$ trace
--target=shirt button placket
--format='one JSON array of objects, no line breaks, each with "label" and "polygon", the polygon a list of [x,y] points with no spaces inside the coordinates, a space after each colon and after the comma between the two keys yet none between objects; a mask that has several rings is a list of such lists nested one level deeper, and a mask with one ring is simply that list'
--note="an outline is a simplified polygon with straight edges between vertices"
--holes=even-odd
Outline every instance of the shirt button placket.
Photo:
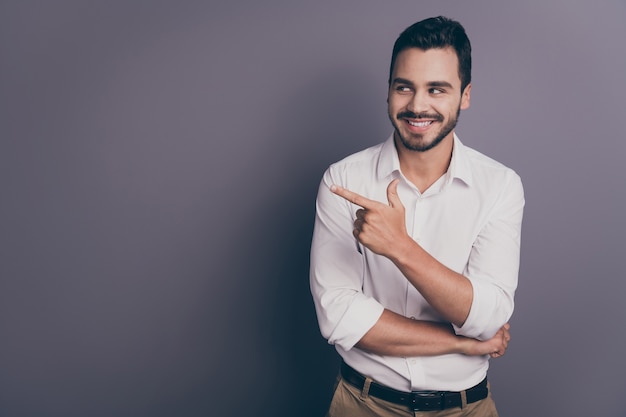
[{"label": "shirt button placket", "polygon": [[413,238],[416,242],[420,243],[420,237],[421,231],[419,226],[419,222],[416,220],[420,217],[420,213],[419,211],[420,207],[422,204],[422,197],[418,196],[415,203],[415,211],[413,225],[414,223],[413,232]]}]

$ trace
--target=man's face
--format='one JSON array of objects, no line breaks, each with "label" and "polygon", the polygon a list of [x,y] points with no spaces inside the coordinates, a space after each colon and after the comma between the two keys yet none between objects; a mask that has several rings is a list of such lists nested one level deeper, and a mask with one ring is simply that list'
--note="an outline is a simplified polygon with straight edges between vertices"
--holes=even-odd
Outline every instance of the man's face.
[{"label": "man's face", "polygon": [[388,109],[389,117],[395,129],[395,138],[397,145],[414,151],[423,152],[430,150],[445,139],[451,138],[461,109],[469,108],[471,84],[461,93],[461,82],[458,71],[459,65],[457,56],[453,48],[423,50],[416,48],[408,48],[398,54],[395,62],[388,94]]}]

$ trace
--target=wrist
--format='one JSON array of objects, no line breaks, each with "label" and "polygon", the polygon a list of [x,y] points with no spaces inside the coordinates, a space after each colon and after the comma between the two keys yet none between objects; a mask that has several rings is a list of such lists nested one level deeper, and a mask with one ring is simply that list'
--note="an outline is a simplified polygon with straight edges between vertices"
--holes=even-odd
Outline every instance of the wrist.
[{"label": "wrist", "polygon": [[456,336],[457,340],[456,345],[456,353],[467,355],[473,355],[474,353],[473,348],[476,341],[477,340],[469,338],[462,336]]},{"label": "wrist", "polygon": [[401,240],[397,241],[395,250],[390,258],[396,265],[405,265],[409,263],[409,260],[415,256],[416,250],[419,246],[409,235],[405,235],[405,237]]}]

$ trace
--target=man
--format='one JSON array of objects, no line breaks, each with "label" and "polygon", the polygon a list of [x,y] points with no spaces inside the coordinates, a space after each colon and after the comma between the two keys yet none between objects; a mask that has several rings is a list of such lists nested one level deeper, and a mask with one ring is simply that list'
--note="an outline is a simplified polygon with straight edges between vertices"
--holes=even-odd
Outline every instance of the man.
[{"label": "man", "polygon": [[498,416],[486,378],[489,358],[503,355],[510,339],[508,321],[512,313],[519,266],[520,234],[524,199],[521,181],[514,171],[462,144],[454,131],[460,111],[470,106],[471,76],[471,45],[460,23],[440,16],[420,21],[406,29],[395,42],[391,61],[387,109],[395,132],[385,142],[345,158],[327,169],[320,185],[311,255],[311,288],[322,333],[343,358],[341,369],[328,417],[371,416]]}]

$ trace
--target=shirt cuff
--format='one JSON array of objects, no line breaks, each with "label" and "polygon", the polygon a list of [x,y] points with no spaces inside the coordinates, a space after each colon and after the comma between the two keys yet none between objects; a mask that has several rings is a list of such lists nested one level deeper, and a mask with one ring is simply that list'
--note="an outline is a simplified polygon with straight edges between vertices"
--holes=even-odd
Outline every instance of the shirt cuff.
[{"label": "shirt cuff", "polygon": [[453,327],[456,334],[481,340],[486,340],[492,337],[499,329],[501,325],[494,329],[490,329],[489,326],[496,310],[496,296],[493,292],[493,288],[489,285],[478,281],[470,281],[473,287],[473,299],[469,314],[463,326],[459,327],[453,324]]},{"label": "shirt cuff", "polygon": [[384,311],[384,307],[374,299],[365,296],[361,294],[357,294],[356,298],[350,305],[332,333],[327,341],[331,344],[337,345],[347,351],[351,349],[376,323]]}]

